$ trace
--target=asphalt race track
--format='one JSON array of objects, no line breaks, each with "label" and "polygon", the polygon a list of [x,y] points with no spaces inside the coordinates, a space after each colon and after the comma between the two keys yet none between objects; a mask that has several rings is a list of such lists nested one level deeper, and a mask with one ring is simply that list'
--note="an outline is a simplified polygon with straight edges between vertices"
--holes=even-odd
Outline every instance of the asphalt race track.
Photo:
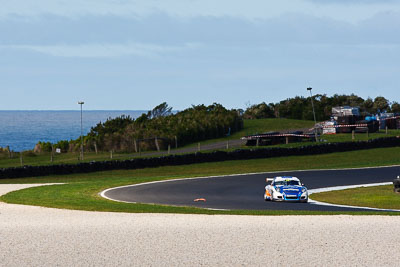
[{"label": "asphalt race track", "polygon": [[[276,202],[264,201],[263,197],[266,177],[271,177],[288,175],[298,177],[305,185],[309,189],[313,189],[336,186],[364,184],[386,182],[392,182],[400,173],[400,166],[393,167],[358,169],[336,170],[296,171],[256,174],[217,177],[209,178],[189,179],[138,185],[112,189],[105,193],[105,197],[115,200],[129,202],[149,203],[179,206],[192,206],[205,208],[220,209],[263,210],[313,210],[336,211],[348,211],[361,210],[363,209],[323,206],[307,203],[298,203]],[[207,202],[193,202],[199,198],[205,198]]]}]

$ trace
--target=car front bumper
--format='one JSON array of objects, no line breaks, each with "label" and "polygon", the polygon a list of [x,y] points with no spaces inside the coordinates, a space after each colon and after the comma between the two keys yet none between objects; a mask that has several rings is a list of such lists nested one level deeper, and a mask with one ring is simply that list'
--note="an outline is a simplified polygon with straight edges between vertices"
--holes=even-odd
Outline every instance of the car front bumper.
[{"label": "car front bumper", "polygon": [[303,192],[305,193],[295,195],[283,194],[276,192],[273,196],[273,200],[275,201],[279,201],[296,202],[300,202],[304,201],[304,202],[308,200],[308,194],[307,192]]}]

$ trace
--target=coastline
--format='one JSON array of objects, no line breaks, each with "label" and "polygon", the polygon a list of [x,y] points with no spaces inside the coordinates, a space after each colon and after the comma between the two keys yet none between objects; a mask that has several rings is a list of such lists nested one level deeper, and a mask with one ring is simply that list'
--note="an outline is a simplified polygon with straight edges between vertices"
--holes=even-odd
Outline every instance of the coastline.
[{"label": "coastline", "polygon": [[[8,146],[15,152],[33,150],[35,146],[39,141],[56,143],[61,140],[72,140],[77,139],[80,135],[80,110],[0,110],[0,124],[2,128],[0,132],[0,147],[4,148]],[[96,126],[97,123],[106,121],[109,117],[114,118],[121,115],[128,115],[132,117],[137,117],[148,111],[136,110],[83,110],[83,130],[84,134],[88,133],[92,127]]]}]

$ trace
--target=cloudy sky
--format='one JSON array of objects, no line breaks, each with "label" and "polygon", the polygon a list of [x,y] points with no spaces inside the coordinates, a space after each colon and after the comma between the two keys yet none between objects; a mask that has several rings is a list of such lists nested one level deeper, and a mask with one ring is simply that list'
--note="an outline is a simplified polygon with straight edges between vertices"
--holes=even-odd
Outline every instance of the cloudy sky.
[{"label": "cloudy sky", "polygon": [[165,101],[176,109],[182,109],[194,104],[210,104],[216,101],[230,108],[244,108],[248,105],[263,102],[274,102],[298,95],[307,96],[306,87],[313,86],[313,93],[333,95],[354,93],[366,98],[381,95],[400,102],[400,1],[394,0],[217,0],[0,0],[0,109],[49,110],[78,109],[77,100],[85,100],[85,109],[112,109],[147,110]]}]

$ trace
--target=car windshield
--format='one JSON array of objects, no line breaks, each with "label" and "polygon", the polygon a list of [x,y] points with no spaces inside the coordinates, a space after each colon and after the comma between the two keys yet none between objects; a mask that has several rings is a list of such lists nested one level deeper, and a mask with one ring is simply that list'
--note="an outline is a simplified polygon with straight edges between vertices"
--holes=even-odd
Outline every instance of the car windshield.
[{"label": "car windshield", "polygon": [[291,180],[287,182],[287,185],[300,185],[299,181],[293,180]]},{"label": "car windshield", "polygon": [[290,180],[286,181],[275,181],[274,184],[276,186],[295,186],[300,185],[299,181],[293,180]]}]

